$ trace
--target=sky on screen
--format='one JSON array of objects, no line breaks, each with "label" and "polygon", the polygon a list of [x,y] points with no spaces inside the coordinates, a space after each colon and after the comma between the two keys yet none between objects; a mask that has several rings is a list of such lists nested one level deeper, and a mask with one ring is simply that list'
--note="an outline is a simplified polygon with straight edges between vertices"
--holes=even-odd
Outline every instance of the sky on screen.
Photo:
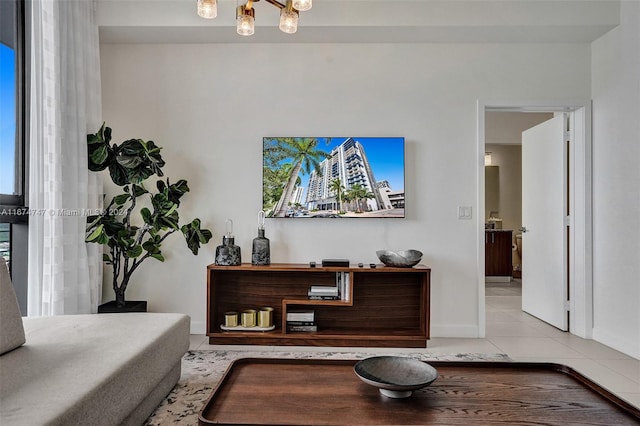
[{"label": "sky on screen", "polygon": [[[353,137],[353,139],[361,143],[374,174],[377,181],[388,181],[393,191],[402,191],[404,188],[404,138],[400,137]],[[327,138],[318,138],[319,142],[318,149],[328,152],[345,141],[347,137],[333,137],[327,145]],[[299,174],[302,181],[301,187],[305,189],[305,196],[307,188],[309,176],[304,174]]]}]

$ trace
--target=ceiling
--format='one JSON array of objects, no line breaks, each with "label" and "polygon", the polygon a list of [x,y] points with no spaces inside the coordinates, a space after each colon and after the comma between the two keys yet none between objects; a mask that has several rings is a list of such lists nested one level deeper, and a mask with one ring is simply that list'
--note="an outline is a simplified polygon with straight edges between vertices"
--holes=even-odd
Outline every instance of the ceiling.
[{"label": "ceiling", "polygon": [[391,0],[315,0],[311,11],[301,12],[298,33],[290,35],[278,31],[278,9],[264,1],[255,4],[256,16],[256,34],[250,37],[237,36],[235,29],[235,16],[236,0],[218,0],[218,18],[209,21],[196,15],[196,0],[97,0],[97,15],[101,43],[590,43],[618,25],[620,18],[619,0],[415,0],[411,1]]},{"label": "ceiling", "polygon": [[485,144],[516,145],[521,145],[522,132],[554,117],[554,113],[550,112],[524,112],[502,111],[486,111],[485,116]]}]

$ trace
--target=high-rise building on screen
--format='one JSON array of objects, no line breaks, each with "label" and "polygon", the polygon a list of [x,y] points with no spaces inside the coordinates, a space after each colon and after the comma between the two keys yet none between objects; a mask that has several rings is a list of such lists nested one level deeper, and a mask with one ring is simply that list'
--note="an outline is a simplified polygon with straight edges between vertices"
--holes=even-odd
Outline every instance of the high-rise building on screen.
[{"label": "high-rise building on screen", "polygon": [[329,157],[321,162],[321,175],[313,171],[309,179],[306,201],[307,207],[312,210],[329,210],[338,209],[340,201],[332,182],[338,179],[344,188],[342,191],[346,192],[353,189],[359,185],[365,192],[370,194],[371,198],[364,198],[362,202],[367,206],[363,209],[370,211],[393,208],[388,198],[380,192],[371,167],[367,159],[364,147],[356,140],[349,137],[346,141],[332,150]]}]

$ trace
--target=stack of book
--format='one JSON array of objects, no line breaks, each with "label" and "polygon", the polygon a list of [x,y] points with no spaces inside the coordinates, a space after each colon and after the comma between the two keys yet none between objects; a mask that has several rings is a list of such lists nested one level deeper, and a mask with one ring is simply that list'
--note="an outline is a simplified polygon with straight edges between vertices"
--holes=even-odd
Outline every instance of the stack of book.
[{"label": "stack of book", "polygon": [[340,294],[338,286],[324,286],[314,285],[309,288],[308,293],[308,298],[312,300],[340,300]]},{"label": "stack of book", "polygon": [[338,290],[341,300],[346,301],[350,301],[350,295],[351,291],[350,286],[350,276],[348,272],[336,272],[336,286]]},{"label": "stack of book", "polygon": [[351,292],[350,285],[350,277],[348,272],[336,272],[336,285],[334,286],[312,285],[308,291],[308,298],[311,300],[336,300],[349,301]]},{"label": "stack of book", "polygon": [[312,310],[291,310],[287,312],[286,324],[287,324],[287,332],[317,332],[317,326],[315,322],[315,312]]}]

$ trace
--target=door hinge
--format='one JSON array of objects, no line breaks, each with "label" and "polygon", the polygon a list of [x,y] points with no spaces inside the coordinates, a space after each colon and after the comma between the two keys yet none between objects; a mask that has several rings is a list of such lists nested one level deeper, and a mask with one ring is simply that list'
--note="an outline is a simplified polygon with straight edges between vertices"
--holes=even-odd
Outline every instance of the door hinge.
[{"label": "door hinge", "polygon": [[571,309],[571,302],[568,300],[564,302],[564,308],[566,311],[570,311]]},{"label": "door hinge", "polygon": [[564,221],[564,225],[568,227],[571,226],[571,216],[565,216]]}]

